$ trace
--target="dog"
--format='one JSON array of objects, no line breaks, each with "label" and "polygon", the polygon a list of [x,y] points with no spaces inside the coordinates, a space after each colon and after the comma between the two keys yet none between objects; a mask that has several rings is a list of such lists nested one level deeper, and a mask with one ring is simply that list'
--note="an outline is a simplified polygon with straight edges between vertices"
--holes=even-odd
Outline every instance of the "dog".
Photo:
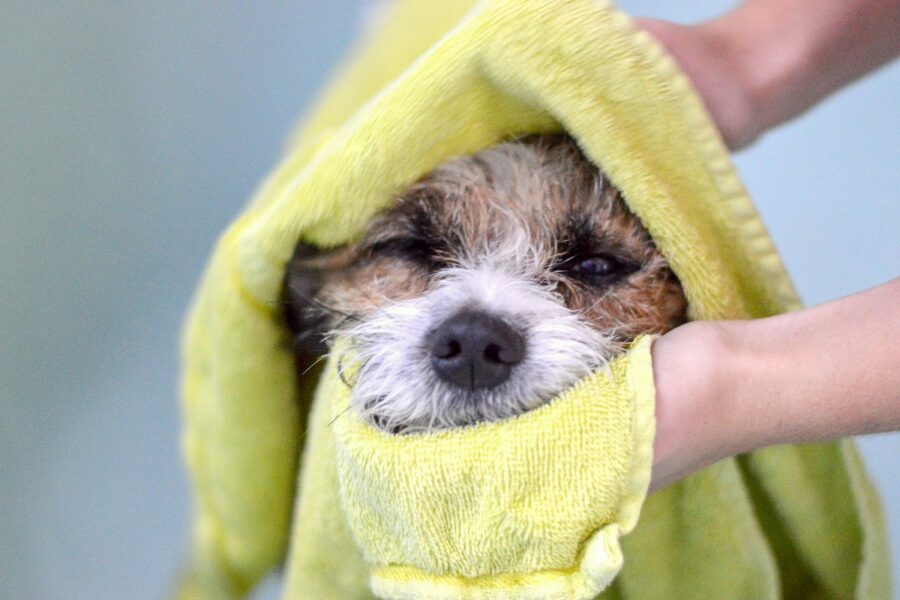
[{"label": "dog", "polygon": [[288,266],[285,279],[286,313],[301,368],[326,354],[334,339],[344,338],[358,368],[353,375],[352,406],[366,421],[388,432],[407,435],[509,418],[540,406],[583,377],[603,367],[641,333],[664,333],[686,321],[686,298],[678,280],[635,215],[626,207],[620,192],[582,152],[571,137],[564,135],[534,135],[502,143],[477,153],[447,161],[402,193],[391,207],[372,220],[360,240],[345,247],[323,252],[301,242]]}]

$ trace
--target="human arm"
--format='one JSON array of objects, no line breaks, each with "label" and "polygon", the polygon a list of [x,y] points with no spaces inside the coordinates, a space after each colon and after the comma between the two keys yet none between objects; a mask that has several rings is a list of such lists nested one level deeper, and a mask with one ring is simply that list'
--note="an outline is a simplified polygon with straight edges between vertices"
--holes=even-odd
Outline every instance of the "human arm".
[{"label": "human arm", "polygon": [[637,24],[659,40],[674,57],[696,87],[729,147],[734,150],[748,145],[765,131],[797,116],[831,93],[900,55],[900,2],[893,0],[748,0],[727,14],[696,25],[682,25],[654,19],[638,19]]},{"label": "human arm", "polygon": [[656,340],[652,349],[657,392],[657,421],[651,489],[662,487],[718,460],[769,445],[817,441],[900,429],[900,277],[873,289],[804,310],[758,320],[742,321],[697,321],[678,328]]}]

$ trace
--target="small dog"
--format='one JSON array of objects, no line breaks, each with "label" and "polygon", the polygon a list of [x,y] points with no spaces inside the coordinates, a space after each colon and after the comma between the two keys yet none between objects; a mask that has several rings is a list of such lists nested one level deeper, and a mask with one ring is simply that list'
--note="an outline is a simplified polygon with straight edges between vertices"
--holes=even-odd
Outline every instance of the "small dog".
[{"label": "small dog", "polygon": [[285,286],[289,321],[303,365],[325,353],[333,336],[347,337],[357,364],[351,404],[366,420],[391,433],[411,433],[463,426],[510,417],[538,407],[586,375],[602,367],[640,333],[665,333],[685,321],[686,301],[681,285],[636,217],[627,209],[619,192],[566,135],[540,135],[503,143],[476,154],[446,162],[403,193],[392,207],[372,221],[360,241],[324,255],[301,243],[288,267]]}]

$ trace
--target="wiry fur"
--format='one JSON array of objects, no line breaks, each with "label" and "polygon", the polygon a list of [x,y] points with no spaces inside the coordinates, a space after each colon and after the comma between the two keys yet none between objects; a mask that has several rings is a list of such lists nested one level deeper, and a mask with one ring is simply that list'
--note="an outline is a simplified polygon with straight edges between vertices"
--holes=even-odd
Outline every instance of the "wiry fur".
[{"label": "wiry fur", "polygon": [[[501,419],[535,408],[575,381],[604,365],[612,353],[613,341],[587,324],[576,312],[566,308],[557,294],[547,285],[530,278],[524,269],[498,270],[494,265],[448,268],[438,276],[431,291],[413,300],[389,304],[345,331],[352,345],[352,358],[360,362],[353,389],[353,404],[360,413],[388,430],[409,432],[465,425],[480,421]],[[527,349],[524,361],[516,366],[510,379],[495,388],[467,392],[446,384],[433,372],[426,342],[429,333],[448,316],[463,308],[477,308],[495,315],[525,333]]]},{"label": "wiry fur", "polygon": [[[585,375],[607,363],[629,340],[644,332],[661,333],[683,322],[686,303],[679,283],[637,219],[626,208],[617,189],[584,157],[569,137],[544,136],[503,144],[471,156],[448,161],[404,193],[392,208],[373,221],[360,243],[323,257],[297,257],[288,270],[287,291],[297,332],[319,327],[348,338],[359,366],[353,386],[353,408],[386,430],[407,432],[459,426],[508,417],[537,407]],[[426,339],[441,323],[462,308],[486,310],[517,329],[526,340],[525,357],[507,381],[492,389],[470,391],[443,383],[430,368]],[[613,256],[625,267],[615,279],[587,282],[571,271],[585,256]]]}]

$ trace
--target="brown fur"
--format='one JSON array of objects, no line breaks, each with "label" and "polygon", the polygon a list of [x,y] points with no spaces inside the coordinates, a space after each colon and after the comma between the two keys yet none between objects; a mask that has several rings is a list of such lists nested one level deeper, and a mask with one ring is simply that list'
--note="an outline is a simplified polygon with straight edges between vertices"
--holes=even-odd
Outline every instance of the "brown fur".
[{"label": "brown fur", "polygon": [[[620,193],[566,136],[532,136],[447,162],[402,194],[394,206],[372,222],[361,241],[335,253],[310,258],[299,254],[288,268],[287,291],[295,328],[303,330],[311,325],[323,332],[371,313],[387,303],[412,298],[426,292],[436,271],[492,249],[491,245],[514,225],[525,229],[536,261],[540,262],[544,281],[553,284],[568,307],[581,313],[597,329],[611,332],[624,343],[643,333],[663,333],[685,321],[686,302],[681,286],[643,227],[625,205]],[[569,261],[596,253],[613,255],[635,270],[608,285],[591,285],[559,268]],[[318,285],[307,284],[312,277]]]}]

